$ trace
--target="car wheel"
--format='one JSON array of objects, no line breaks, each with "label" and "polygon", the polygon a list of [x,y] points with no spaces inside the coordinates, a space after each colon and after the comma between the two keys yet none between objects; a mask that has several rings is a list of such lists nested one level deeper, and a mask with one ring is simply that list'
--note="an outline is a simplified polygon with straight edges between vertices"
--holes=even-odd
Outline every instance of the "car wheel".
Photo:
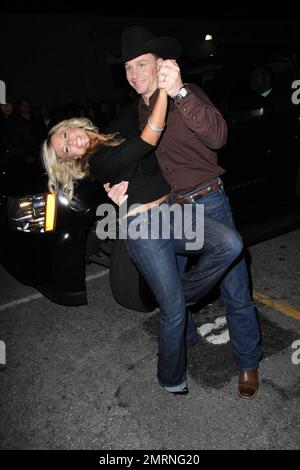
[{"label": "car wheel", "polygon": [[120,304],[130,309],[145,312],[149,312],[155,309],[157,305],[155,299],[148,286],[132,261],[129,256],[126,245],[125,240],[121,239],[116,239],[113,245],[110,262],[110,284],[112,293],[115,300]]}]

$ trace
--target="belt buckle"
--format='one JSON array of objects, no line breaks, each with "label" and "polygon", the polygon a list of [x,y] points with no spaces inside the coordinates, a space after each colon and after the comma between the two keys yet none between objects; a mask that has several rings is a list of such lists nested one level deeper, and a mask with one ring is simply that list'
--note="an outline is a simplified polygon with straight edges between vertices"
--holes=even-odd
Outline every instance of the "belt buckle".
[{"label": "belt buckle", "polygon": [[195,202],[202,198],[204,194],[203,195],[202,191],[199,192],[195,194],[190,196],[191,202]]},{"label": "belt buckle", "polygon": [[187,204],[191,204],[195,202],[198,198],[197,196],[195,199],[194,195],[186,195],[179,197],[175,198],[175,200],[178,204],[182,205]]},{"label": "belt buckle", "polygon": [[195,203],[195,199],[193,194],[189,195],[186,195],[182,197],[182,201],[181,204],[190,204],[188,203],[192,204],[194,201]]},{"label": "belt buckle", "polygon": [[182,205],[185,203],[186,196],[180,196],[178,195],[174,192],[172,195],[172,197],[175,203]]}]

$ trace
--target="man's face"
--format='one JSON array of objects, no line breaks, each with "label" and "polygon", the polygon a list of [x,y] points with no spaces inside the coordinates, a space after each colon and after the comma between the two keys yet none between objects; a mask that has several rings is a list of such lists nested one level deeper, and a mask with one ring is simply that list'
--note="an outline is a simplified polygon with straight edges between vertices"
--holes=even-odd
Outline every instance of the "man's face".
[{"label": "man's face", "polygon": [[125,63],[126,77],[129,83],[135,90],[138,94],[142,95],[147,98],[151,96],[157,88],[157,71],[159,67],[162,60],[151,53],[149,53],[137,57]]}]

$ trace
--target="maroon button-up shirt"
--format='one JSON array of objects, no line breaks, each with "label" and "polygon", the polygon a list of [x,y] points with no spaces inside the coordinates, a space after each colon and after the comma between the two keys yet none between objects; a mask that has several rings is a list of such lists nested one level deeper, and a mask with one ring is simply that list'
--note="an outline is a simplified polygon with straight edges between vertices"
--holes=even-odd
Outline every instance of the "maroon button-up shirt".
[{"label": "maroon button-up shirt", "polygon": [[[225,169],[218,165],[216,150],[225,145],[227,137],[227,125],[221,114],[197,85],[187,83],[189,93],[179,104],[170,98],[166,127],[155,152],[163,175],[175,192],[182,194],[193,191],[197,187],[210,181],[225,173]],[[144,128],[155,102],[158,90],[151,96],[149,106],[147,106],[142,98],[139,103],[139,119],[140,129]]]}]

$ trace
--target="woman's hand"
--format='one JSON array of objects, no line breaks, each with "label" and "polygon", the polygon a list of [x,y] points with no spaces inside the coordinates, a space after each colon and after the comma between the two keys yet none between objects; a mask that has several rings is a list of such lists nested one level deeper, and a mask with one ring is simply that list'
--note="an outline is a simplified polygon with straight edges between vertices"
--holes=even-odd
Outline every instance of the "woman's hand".
[{"label": "woman's hand", "polygon": [[169,59],[162,61],[159,70],[157,74],[158,84],[158,88],[164,89],[169,96],[172,97],[176,96],[183,84],[180,69],[176,61],[174,60]]},{"label": "woman's hand", "polygon": [[126,194],[128,187],[129,182],[127,181],[123,181],[111,187],[109,182],[103,185],[103,186],[108,196],[116,205],[120,206],[128,197],[128,195]]}]

